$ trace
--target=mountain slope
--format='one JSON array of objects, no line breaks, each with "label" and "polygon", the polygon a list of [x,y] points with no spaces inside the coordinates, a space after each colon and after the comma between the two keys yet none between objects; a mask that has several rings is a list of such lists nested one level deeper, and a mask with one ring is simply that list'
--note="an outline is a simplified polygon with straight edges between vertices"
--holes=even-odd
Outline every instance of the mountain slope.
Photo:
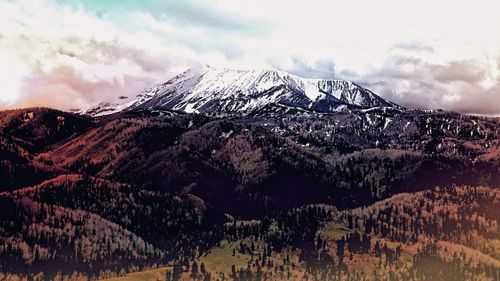
[{"label": "mountain slope", "polygon": [[0,198],[0,271],[6,273],[13,272],[23,274],[43,271],[47,277],[40,280],[54,280],[56,274],[72,274],[72,272],[83,272],[98,276],[103,271],[132,263],[138,263],[153,259],[161,259],[161,252],[132,232],[95,214],[81,210],[65,208],[57,205],[50,205],[37,202],[25,197],[16,198],[9,194],[1,193]]},{"label": "mountain slope", "polygon": [[62,170],[51,165],[50,160],[44,163],[33,160],[35,154],[45,150],[59,142],[70,139],[92,127],[94,124],[90,118],[78,115],[47,108],[27,108],[23,109],[0,111],[0,192],[35,184],[61,173]]},{"label": "mountain slope", "polygon": [[[100,216],[127,229],[140,236],[146,241],[157,247],[171,251],[175,246],[175,242],[184,238],[179,235],[197,230],[199,217],[203,215],[203,208],[196,209],[187,196],[174,196],[170,194],[145,190],[126,184],[122,184],[107,180],[75,174],[62,175],[35,186],[14,191],[10,194],[16,199],[29,198],[37,202],[86,211]],[[160,217],[162,224],[157,223]],[[180,218],[178,214],[184,214]]]},{"label": "mountain slope", "polygon": [[266,105],[275,103],[327,112],[335,111],[347,107],[358,107],[367,108],[372,107],[395,106],[393,104],[384,100],[368,90],[348,81],[338,80],[305,79],[285,72],[274,70],[256,70],[250,71],[218,69],[207,66],[200,69],[190,69],[165,83],[158,86],[161,90],[151,99],[135,107],[142,109],[170,109],[191,112],[207,113],[211,114],[218,113],[247,113],[260,108]]},{"label": "mountain slope", "polygon": [[[409,112],[391,112],[380,109],[361,112],[342,112],[320,116],[289,116],[280,118],[227,118],[222,120],[193,114],[170,114],[161,111],[157,117],[150,112],[127,112],[104,119],[102,124],[44,154],[39,155],[37,159],[50,159],[55,166],[78,173],[146,187],[150,189],[193,194],[218,211],[250,216],[260,212],[308,203],[329,203],[344,208],[370,203],[396,192],[421,189],[438,184],[473,184],[481,179],[492,183],[498,178],[497,161],[484,162],[481,158],[497,145],[498,125],[492,121],[435,113],[426,115]],[[442,120],[430,124],[425,120]]]},{"label": "mountain slope", "polygon": [[[497,188],[500,181],[500,162],[497,155],[500,147],[500,120],[439,111],[404,110],[397,108],[374,108],[325,113],[284,105],[268,104],[257,114],[222,118],[163,110],[131,110],[104,117],[79,119],[69,114],[61,125],[60,112],[0,112],[5,130],[0,132],[0,191],[0,241],[0,272],[31,276],[42,271],[49,280],[59,271],[67,277],[78,270],[93,279],[168,264],[189,270],[193,258],[204,261],[207,271],[215,272],[212,262],[220,252],[231,262],[221,269],[227,274],[238,256],[249,258],[235,265],[246,267],[253,253],[261,265],[263,256],[280,266],[287,253],[305,271],[319,261],[306,259],[323,256],[315,252],[316,232],[323,222],[316,222],[326,211],[299,208],[305,204],[328,204],[342,210],[368,205],[397,193],[424,190],[435,186],[486,185]],[[336,251],[338,236],[323,252],[334,258],[340,254],[351,270],[360,269],[356,261],[372,258],[370,268],[377,268],[376,248],[359,250],[351,217],[358,214],[347,211],[336,217],[346,221],[333,224],[352,225],[345,249],[353,258]],[[391,227],[398,231],[373,238],[386,240],[390,250],[396,252],[401,230],[398,217],[390,220]],[[487,197],[479,206],[498,211],[496,197]],[[498,212],[494,210],[487,223],[498,226]],[[481,250],[482,245],[457,243],[474,251]],[[485,259],[498,258],[498,252],[483,252]],[[499,232],[481,234],[485,239]],[[482,200],[472,189],[469,194]],[[412,229],[415,235],[422,233],[420,229]],[[276,108],[283,110],[283,114],[276,115]],[[253,251],[250,238],[256,241]],[[491,228],[473,227],[480,231]],[[301,247],[294,252],[288,247]],[[394,258],[387,258],[389,267]],[[417,210],[428,208],[420,204]],[[386,249],[387,257],[394,254]],[[403,256],[402,262],[412,261]],[[267,275],[274,267],[267,267]]]},{"label": "mountain slope", "polygon": [[135,99],[123,104],[103,104],[90,109],[85,113],[95,116],[115,113],[125,109],[172,110],[183,111],[189,113],[200,113],[214,115],[248,114],[273,104],[322,112],[334,112],[346,108],[398,107],[396,105],[383,99],[372,92],[350,81],[338,80],[305,79],[279,70],[241,70],[219,69],[208,66],[198,68],[192,68],[164,83],[145,91]]},{"label": "mountain slope", "polygon": [[68,138],[70,138],[83,132],[93,126],[91,119],[87,117],[79,115],[48,108],[26,108],[24,109],[10,110],[0,111],[0,134],[6,138],[11,140],[23,148],[31,152],[39,152],[46,149],[51,145]]}]

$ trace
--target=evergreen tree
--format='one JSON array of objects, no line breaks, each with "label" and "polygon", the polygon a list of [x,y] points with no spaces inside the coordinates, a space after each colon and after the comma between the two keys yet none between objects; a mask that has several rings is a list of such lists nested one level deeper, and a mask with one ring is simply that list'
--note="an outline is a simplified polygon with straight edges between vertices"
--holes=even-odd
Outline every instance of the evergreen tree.
[{"label": "evergreen tree", "polygon": [[200,271],[203,275],[204,274],[206,273],[206,269],[204,263],[202,262],[200,266]]},{"label": "evergreen tree", "polygon": [[199,271],[198,265],[196,261],[195,260],[192,264],[191,269],[191,277],[196,278],[198,277]]}]

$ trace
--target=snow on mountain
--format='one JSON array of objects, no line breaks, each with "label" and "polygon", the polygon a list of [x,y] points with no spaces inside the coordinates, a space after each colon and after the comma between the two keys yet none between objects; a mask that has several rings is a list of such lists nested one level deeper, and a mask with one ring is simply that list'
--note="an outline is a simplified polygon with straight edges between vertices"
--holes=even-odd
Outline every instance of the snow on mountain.
[{"label": "snow on mountain", "polygon": [[248,114],[270,105],[274,105],[299,108],[315,111],[326,112],[333,112],[348,108],[396,107],[396,105],[383,99],[372,92],[350,81],[338,80],[306,79],[279,70],[239,70],[219,69],[208,66],[198,68],[192,68],[164,83],[160,84],[146,92],[147,94],[137,99],[118,106],[112,106],[113,110],[108,109],[100,111],[100,115],[109,114],[126,109],[167,110],[176,110],[191,113],[200,113],[214,115],[241,114]]},{"label": "snow on mountain", "polygon": [[150,99],[158,93],[158,87],[151,88],[147,88],[133,99],[126,101],[122,103],[102,102],[95,106],[91,107],[84,111],[84,114],[95,116],[101,116],[108,115],[122,111],[132,107],[138,106],[143,103]]}]

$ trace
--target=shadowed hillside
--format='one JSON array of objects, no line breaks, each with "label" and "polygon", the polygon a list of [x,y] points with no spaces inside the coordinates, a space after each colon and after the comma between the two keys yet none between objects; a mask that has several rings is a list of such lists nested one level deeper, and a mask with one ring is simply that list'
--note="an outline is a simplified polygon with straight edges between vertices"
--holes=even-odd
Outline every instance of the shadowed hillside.
[{"label": "shadowed hillside", "polygon": [[133,111],[97,118],[92,118],[46,109],[30,109],[2,112],[0,142],[2,215],[0,222],[0,278],[8,280],[22,276],[38,279],[96,279],[151,269],[146,275],[161,280],[427,280],[461,280],[465,276],[477,276],[476,280],[494,280],[498,275],[498,211],[496,189],[500,181],[499,120],[459,115],[455,113],[376,108],[325,114],[302,111],[267,114],[264,110],[251,117],[213,117],[169,111]]}]

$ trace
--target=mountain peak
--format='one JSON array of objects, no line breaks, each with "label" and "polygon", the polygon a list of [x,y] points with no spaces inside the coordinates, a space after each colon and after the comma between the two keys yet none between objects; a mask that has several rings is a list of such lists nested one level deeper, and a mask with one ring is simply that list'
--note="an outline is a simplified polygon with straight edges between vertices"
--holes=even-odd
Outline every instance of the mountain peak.
[{"label": "mountain peak", "polygon": [[270,105],[277,105],[305,109],[310,111],[327,112],[334,112],[347,108],[397,107],[394,103],[389,102],[370,91],[350,81],[331,79],[307,79],[281,70],[271,69],[240,70],[224,68],[218,68],[208,65],[201,65],[187,70],[164,83],[152,88],[136,102],[129,102],[127,109],[166,110],[176,110],[191,113],[201,113],[211,115],[242,115],[249,114]]}]

